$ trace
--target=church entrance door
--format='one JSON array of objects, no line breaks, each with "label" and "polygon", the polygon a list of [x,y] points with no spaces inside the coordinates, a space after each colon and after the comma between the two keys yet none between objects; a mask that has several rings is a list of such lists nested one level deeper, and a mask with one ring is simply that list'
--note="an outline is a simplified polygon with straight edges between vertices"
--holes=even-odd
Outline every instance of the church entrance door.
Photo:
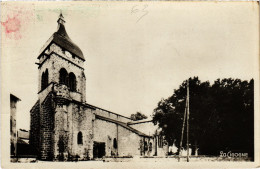
[{"label": "church entrance door", "polygon": [[94,142],[93,149],[93,157],[96,158],[103,158],[101,157],[105,156],[106,152],[105,151],[105,142]]}]

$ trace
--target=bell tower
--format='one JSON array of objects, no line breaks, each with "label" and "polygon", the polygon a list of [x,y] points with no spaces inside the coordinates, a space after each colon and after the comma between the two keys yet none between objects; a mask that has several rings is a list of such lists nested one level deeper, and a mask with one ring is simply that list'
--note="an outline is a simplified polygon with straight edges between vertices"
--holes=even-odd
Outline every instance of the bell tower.
[{"label": "bell tower", "polygon": [[85,89],[86,79],[84,73],[84,65],[85,59],[82,52],[78,46],[71,40],[66,31],[65,26],[65,20],[61,12],[57,21],[58,23],[58,28],[56,32],[52,35],[42,48],[38,57],[39,61],[39,83],[38,87],[39,95],[39,99],[44,98],[44,95],[49,92],[43,92],[50,89],[51,84],[57,84],[64,85],[64,87],[68,89],[68,93],[70,98],[77,101],[82,102],[86,101],[85,93]]},{"label": "bell tower", "polygon": [[72,145],[74,137],[72,133],[73,127],[72,121],[73,113],[76,114],[80,112],[84,112],[84,108],[78,105],[83,105],[86,101],[85,91],[86,79],[84,72],[84,65],[85,59],[81,50],[70,38],[67,33],[65,27],[65,20],[61,12],[57,21],[58,25],[57,31],[51,36],[42,48],[38,57],[39,61],[38,66],[38,101],[32,109],[31,112],[31,137],[30,141],[36,148],[39,158],[43,160],[52,160],[60,158],[66,158],[65,156],[72,152],[68,145]]}]

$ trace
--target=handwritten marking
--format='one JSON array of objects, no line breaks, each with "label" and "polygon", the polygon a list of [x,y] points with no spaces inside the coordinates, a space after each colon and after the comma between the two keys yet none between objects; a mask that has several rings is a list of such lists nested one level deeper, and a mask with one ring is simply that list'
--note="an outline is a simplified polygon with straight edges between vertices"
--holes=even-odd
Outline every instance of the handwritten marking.
[{"label": "handwritten marking", "polygon": [[138,22],[145,16],[149,13],[146,9],[148,8],[148,5],[146,4],[144,5],[137,5],[133,6],[131,10],[131,14],[140,14],[141,13],[142,14],[138,19],[136,22],[137,23]]}]

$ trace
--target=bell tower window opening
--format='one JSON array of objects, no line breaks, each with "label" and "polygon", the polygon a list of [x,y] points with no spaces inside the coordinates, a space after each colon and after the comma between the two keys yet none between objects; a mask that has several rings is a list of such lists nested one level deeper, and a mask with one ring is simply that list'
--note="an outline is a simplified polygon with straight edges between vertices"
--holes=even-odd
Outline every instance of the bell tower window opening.
[{"label": "bell tower window opening", "polygon": [[41,82],[41,89],[43,89],[47,87],[49,82],[48,81],[48,69],[46,69],[46,71],[42,73]]},{"label": "bell tower window opening", "polygon": [[46,69],[45,74],[45,87],[47,87],[49,82],[48,79],[48,69]]},{"label": "bell tower window opening", "polygon": [[66,70],[67,69],[61,68],[60,72],[60,76],[59,83],[61,84],[68,85],[68,74]]},{"label": "bell tower window opening", "polygon": [[41,89],[44,89],[44,84],[45,72],[43,72],[41,78]]},{"label": "bell tower window opening", "polygon": [[69,87],[71,91],[76,91],[76,75],[75,77],[74,73],[70,72],[72,73],[69,73]]}]

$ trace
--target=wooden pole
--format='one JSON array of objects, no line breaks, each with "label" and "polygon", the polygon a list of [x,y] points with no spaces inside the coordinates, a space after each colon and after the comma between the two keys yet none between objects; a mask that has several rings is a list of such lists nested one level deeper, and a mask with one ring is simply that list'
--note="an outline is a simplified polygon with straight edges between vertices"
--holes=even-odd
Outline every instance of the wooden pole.
[{"label": "wooden pole", "polygon": [[18,132],[15,127],[16,135],[16,139],[15,143],[16,141],[15,145],[16,143],[15,150],[15,154],[17,162],[18,162],[18,150],[17,152],[18,146],[18,142],[17,144],[18,140]]},{"label": "wooden pole", "polygon": [[185,109],[184,116],[183,120],[182,131],[180,144],[179,151],[179,156],[178,161],[180,161],[180,156],[182,145],[183,138],[185,125],[186,118],[187,106],[187,100],[186,98]]},{"label": "wooden pole", "polygon": [[188,78],[187,85],[187,147],[186,145],[187,149],[187,162],[189,162],[189,80]]}]

